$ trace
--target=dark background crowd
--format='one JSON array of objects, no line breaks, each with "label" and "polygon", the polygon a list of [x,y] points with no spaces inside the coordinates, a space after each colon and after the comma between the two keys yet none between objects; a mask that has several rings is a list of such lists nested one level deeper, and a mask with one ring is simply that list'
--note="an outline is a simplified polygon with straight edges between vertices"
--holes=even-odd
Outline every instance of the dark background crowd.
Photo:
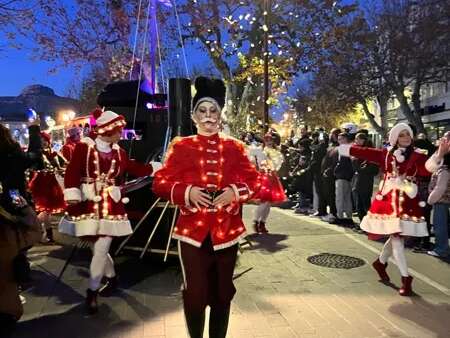
[{"label": "dark background crowd", "polygon": [[[355,158],[340,157],[337,147],[342,144],[353,144],[363,147],[373,147],[376,140],[367,130],[357,130],[353,124],[340,128],[334,128],[328,132],[321,127],[311,131],[306,127],[300,128],[298,134],[288,138],[285,142],[280,144],[280,149],[284,156],[285,161],[279,172],[280,177],[290,200],[279,207],[286,208],[291,208],[298,214],[316,217],[331,224],[352,229],[356,232],[363,233],[359,226],[360,222],[369,210],[376,186],[380,179],[380,168],[375,164]],[[434,256],[445,256],[435,254],[430,236],[411,240],[406,244],[416,252],[428,253]],[[414,147],[426,150],[429,158],[437,149],[431,141],[423,134],[415,134]],[[419,196],[421,201],[428,201],[430,178],[420,178],[417,183]],[[432,205],[427,203],[425,207],[425,215],[429,232],[433,235],[435,231],[431,219]],[[445,216],[437,216],[448,220],[448,204],[443,212]],[[388,143],[381,142],[381,147],[387,147]],[[444,165],[448,162],[449,158],[444,158]]]}]

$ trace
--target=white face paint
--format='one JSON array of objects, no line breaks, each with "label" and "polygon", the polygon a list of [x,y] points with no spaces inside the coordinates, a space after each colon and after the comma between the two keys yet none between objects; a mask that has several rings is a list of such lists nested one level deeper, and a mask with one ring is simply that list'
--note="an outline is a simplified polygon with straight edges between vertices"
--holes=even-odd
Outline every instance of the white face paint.
[{"label": "white face paint", "polygon": [[198,134],[207,136],[215,134],[220,131],[220,113],[221,113],[216,105],[208,101],[204,101],[199,104],[192,117],[197,126]]}]

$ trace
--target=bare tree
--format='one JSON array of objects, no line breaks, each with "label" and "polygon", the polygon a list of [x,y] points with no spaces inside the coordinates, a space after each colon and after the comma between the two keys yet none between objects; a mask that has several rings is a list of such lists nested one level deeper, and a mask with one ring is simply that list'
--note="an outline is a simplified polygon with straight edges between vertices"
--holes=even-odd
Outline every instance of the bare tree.
[{"label": "bare tree", "polygon": [[[402,112],[409,122],[415,125],[419,132],[426,132],[421,117],[420,91],[424,84],[449,81],[450,60],[448,56],[450,51],[450,34],[449,25],[450,5],[449,1],[424,0],[382,0],[381,11],[373,21],[375,24],[374,29],[378,36],[378,49],[383,56],[383,60],[377,64],[385,84],[395,95],[400,104]],[[409,88],[412,92],[411,99],[412,107],[406,93]]]},{"label": "bare tree", "polygon": [[[184,1],[178,6],[183,35],[183,41],[195,43],[202,50],[206,52],[226,83],[227,89],[227,112],[241,126],[246,114],[254,114],[262,111],[263,84],[262,60],[264,55],[263,46],[264,31],[269,31],[269,56],[271,64],[270,78],[272,93],[279,94],[285,90],[296,73],[309,71],[320,54],[323,42],[334,28],[340,24],[340,18],[354,10],[354,6],[342,5],[340,1],[301,1],[283,0],[274,2],[270,9],[263,8],[264,1],[236,0],[199,0],[195,1]],[[264,25],[264,16],[268,17],[269,26]],[[270,103],[276,102],[273,96]]]}]

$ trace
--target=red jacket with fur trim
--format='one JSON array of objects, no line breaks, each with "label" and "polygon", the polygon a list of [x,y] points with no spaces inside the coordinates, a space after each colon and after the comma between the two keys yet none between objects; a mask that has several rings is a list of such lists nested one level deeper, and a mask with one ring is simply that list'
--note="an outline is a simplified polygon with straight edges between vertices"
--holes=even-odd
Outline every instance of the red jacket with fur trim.
[{"label": "red jacket with fur trim", "polygon": [[425,201],[420,200],[418,189],[417,181],[419,177],[425,177],[431,175],[424,166],[427,159],[426,152],[418,148],[413,149],[407,158],[400,150],[392,151],[390,149],[379,149],[355,146],[351,146],[341,153],[341,149],[338,151],[345,156],[351,156],[377,164],[380,168],[384,175],[380,183],[379,190],[376,195],[367,214],[363,219],[360,226],[364,230],[369,233],[385,235],[396,234],[407,236],[423,237],[428,235],[426,223],[424,216]]},{"label": "red jacket with fur trim", "polygon": [[[173,237],[199,248],[209,233],[215,250],[224,249],[237,243],[246,233],[240,212],[240,205],[251,198],[254,193],[261,187],[260,177],[254,165],[249,161],[243,144],[235,139],[216,134],[209,137],[198,135],[174,139],[167,154],[163,168],[156,173],[153,182],[153,189],[154,193],[180,207],[180,216],[175,227]],[[189,201],[189,192],[194,185],[209,191],[214,191],[218,192],[226,187],[231,187],[236,195],[236,201],[230,205],[219,208],[210,207],[198,209],[191,205]]]},{"label": "red jacket with fur trim", "polygon": [[135,177],[151,175],[153,171],[152,165],[144,165],[129,159],[125,151],[115,144],[110,147],[99,139],[93,140],[87,137],[75,147],[72,158],[66,170],[64,181],[65,188],[64,193],[65,201],[77,201],[78,203],[67,206],[66,215],[60,223],[60,231],[69,234],[79,236],[93,236],[97,235],[120,236],[128,235],[132,232],[123,203],[128,203],[128,198],[122,196],[120,187],[124,182],[125,172]]}]

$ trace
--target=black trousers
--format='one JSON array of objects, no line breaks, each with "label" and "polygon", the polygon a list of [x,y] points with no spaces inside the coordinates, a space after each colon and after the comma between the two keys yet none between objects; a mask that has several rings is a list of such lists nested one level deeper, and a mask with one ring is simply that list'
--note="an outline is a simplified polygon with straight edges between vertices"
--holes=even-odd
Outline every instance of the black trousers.
[{"label": "black trousers", "polygon": [[236,262],[238,248],[237,244],[225,249],[214,251],[209,234],[200,248],[194,246],[180,241],[179,251],[183,272],[184,284],[183,295],[184,309],[190,313],[202,313],[208,305],[212,308],[219,309],[228,309],[236,291],[233,282],[233,275]]},{"label": "black trousers", "polygon": [[358,214],[358,218],[362,221],[362,218],[365,217],[371,205],[371,200],[373,192],[373,186],[368,186],[360,187],[356,186],[354,192],[355,199],[356,205],[356,210]]},{"label": "black trousers", "polygon": [[329,206],[330,208],[330,213],[335,216],[336,216],[337,212],[336,208],[335,191],[335,179],[333,178],[322,178],[322,184],[325,200],[325,204]]},{"label": "black trousers", "polygon": [[322,180],[322,175],[319,173],[313,175],[313,182],[318,198],[318,210],[319,214],[326,215],[327,213],[327,203],[326,196]]}]

